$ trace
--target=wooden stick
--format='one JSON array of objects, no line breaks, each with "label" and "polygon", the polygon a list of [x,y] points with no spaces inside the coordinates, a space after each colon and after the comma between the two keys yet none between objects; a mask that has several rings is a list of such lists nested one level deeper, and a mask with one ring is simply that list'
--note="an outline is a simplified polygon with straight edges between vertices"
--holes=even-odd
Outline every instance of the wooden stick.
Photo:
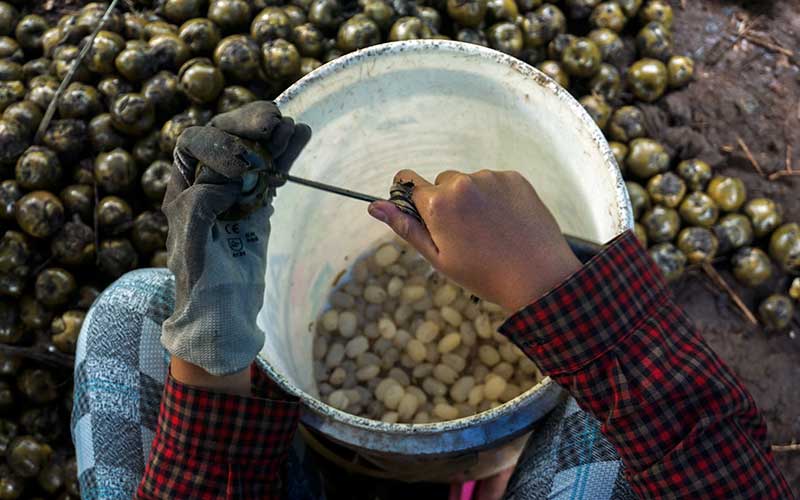
[{"label": "wooden stick", "polygon": [[793,170],[792,161],[792,157],[793,149],[792,144],[787,142],[785,152],[785,171],[790,172]]},{"label": "wooden stick", "polygon": [[794,57],[794,52],[768,40],[755,35],[749,32],[742,33],[742,37],[755,44],[790,57]]},{"label": "wooden stick", "polygon": [[800,451],[800,443],[792,443],[794,444],[782,445],[772,445],[771,448],[773,452],[787,452]]},{"label": "wooden stick", "polygon": [[680,6],[682,10],[685,10],[686,6],[686,0],[680,0]]},{"label": "wooden stick", "polygon": [[792,163],[792,145],[787,143],[786,148],[785,165],[783,170],[771,173],[767,179],[771,181],[779,179],[783,177],[796,176],[800,176],[800,171],[794,171]]},{"label": "wooden stick", "polygon": [[716,285],[724,290],[749,322],[755,326],[758,326],[758,320],[752,312],[745,304],[741,298],[730,286],[711,264],[704,262],[702,265],[705,273]]},{"label": "wooden stick", "polygon": [[77,57],[73,62],[68,72],[65,76],[54,95],[38,128],[34,138],[34,144],[39,144],[51,121],[56,110],[58,101],[61,95],[72,80],[80,65],[92,46],[97,35],[101,31],[119,0],[112,0],[109,6],[100,20],[97,26]]},{"label": "wooden stick", "polygon": [[765,174],[763,170],[758,162],[755,158],[747,145],[741,137],[742,136],[737,135],[737,141],[740,147],[741,148],[753,167],[760,176],[764,178]]}]

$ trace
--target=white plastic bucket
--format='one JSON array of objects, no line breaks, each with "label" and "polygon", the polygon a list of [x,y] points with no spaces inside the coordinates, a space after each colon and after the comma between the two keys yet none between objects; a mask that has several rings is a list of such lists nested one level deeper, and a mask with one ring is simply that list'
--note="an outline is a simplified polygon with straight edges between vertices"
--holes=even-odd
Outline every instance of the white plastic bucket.
[{"label": "white plastic bucket", "polygon": [[[603,243],[634,225],[625,185],[603,135],[579,103],[553,81],[521,61],[481,46],[436,40],[417,40],[380,45],[347,55],[321,67],[286,90],[276,101],[283,113],[311,126],[314,136],[292,169],[295,175],[386,197],[395,171],[408,167],[431,179],[442,170],[515,169],[525,175],[554,214],[564,232]],[[289,183],[276,196],[268,258],[267,290],[258,323],[268,335],[261,356],[267,370],[290,392],[299,396],[305,405],[301,422],[371,461],[390,476],[410,480],[451,480],[482,477],[514,463],[524,439],[519,437],[558,403],[562,391],[548,378],[519,397],[491,411],[455,421],[427,425],[389,424],[358,417],[335,409],[315,398],[311,351],[314,319],[323,307],[336,275],[374,242],[388,235],[388,229],[367,215],[366,204]]]}]

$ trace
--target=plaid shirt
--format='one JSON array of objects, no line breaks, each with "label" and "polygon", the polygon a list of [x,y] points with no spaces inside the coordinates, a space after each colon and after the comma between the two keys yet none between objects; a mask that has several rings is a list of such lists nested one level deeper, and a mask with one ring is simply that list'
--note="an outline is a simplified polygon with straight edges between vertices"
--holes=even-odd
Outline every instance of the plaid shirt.
[{"label": "plaid shirt", "polygon": [[[727,366],[713,352],[669,296],[659,272],[631,232],[622,235],[572,277],[533,304],[511,317],[500,330],[517,343],[543,370],[573,395],[581,407],[602,422],[602,431],[616,447],[626,467],[629,482],[636,493],[643,498],[717,498],[780,499],[793,497],[775,464],[766,439],[766,426],[752,399]],[[281,394],[254,368],[254,394],[275,399],[250,398],[214,393],[183,385],[170,378],[167,382],[150,460],[138,492],[138,498],[254,499],[281,497],[281,467],[298,421],[298,402]]]}]

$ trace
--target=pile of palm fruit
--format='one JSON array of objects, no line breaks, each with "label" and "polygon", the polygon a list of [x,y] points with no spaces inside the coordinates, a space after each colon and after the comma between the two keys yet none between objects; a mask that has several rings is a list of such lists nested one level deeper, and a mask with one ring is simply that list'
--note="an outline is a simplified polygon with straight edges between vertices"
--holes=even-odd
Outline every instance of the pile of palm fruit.
[{"label": "pile of palm fruit", "polygon": [[[679,278],[688,265],[707,263],[729,267],[742,286],[760,287],[777,273],[800,274],[800,225],[783,221],[781,207],[767,198],[748,199],[741,179],[717,176],[703,158],[673,158],[664,146],[646,136],[645,119],[636,102],[651,103],[693,79],[694,61],[672,51],[673,10],[665,0],[559,0],[187,0],[129,3],[105,16],[108,5],[95,2],[51,20],[27,12],[32,6],[19,0],[0,1],[0,345],[0,470],[0,498],[78,498],[74,460],[67,429],[71,398],[69,363],[85,313],[100,291],[120,275],[137,267],[165,265],[166,220],[159,209],[168,178],[172,149],[181,130],[208,122],[214,115],[257,99],[272,98],[304,74],[344,54],[382,42],[423,38],[450,39],[492,47],[533,64],[575,95],[605,133],[627,181],[636,219],[636,233],[670,281]],[[781,289],[764,292],[759,314],[766,328],[786,329],[794,313],[793,301]],[[38,131],[52,100],[56,114]],[[800,299],[800,280],[789,293]]]}]

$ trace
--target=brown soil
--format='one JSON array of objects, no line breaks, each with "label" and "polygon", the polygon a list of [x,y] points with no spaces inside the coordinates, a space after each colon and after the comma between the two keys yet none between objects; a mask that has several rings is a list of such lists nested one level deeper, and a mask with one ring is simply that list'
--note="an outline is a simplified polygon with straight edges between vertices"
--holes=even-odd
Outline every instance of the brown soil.
[{"label": "brown soil", "polygon": [[[676,129],[667,128],[658,133],[663,140],[679,148],[705,149],[704,155],[714,161],[717,172],[742,177],[746,183],[749,197],[766,196],[782,202],[785,220],[800,221],[800,177],[786,177],[772,182],[759,175],[736,141],[740,136],[766,174],[785,169],[787,145],[793,150],[791,162],[800,171],[800,54],[800,13],[795,0],[726,2],[716,1],[688,2],[683,10],[675,0],[675,41],[677,52],[691,54],[697,62],[696,81],[681,92],[671,93],[658,107],[668,112],[670,125]],[[726,296],[711,291],[700,273],[691,273],[674,287],[677,298],[703,330],[708,343],[732,366],[751,392],[767,419],[771,441],[777,445],[800,441],[800,338],[800,323],[796,319],[793,332],[777,334],[750,327]],[[800,497],[800,451],[776,453],[778,462],[796,495]],[[771,291],[787,289],[789,279],[783,276],[757,290],[735,288],[754,312],[759,300]],[[752,36],[793,51],[793,56],[752,42]],[[697,142],[687,129],[700,133],[706,140]],[[737,36],[741,26],[750,27],[747,36]],[[733,285],[732,277],[723,270],[722,275]]]}]

